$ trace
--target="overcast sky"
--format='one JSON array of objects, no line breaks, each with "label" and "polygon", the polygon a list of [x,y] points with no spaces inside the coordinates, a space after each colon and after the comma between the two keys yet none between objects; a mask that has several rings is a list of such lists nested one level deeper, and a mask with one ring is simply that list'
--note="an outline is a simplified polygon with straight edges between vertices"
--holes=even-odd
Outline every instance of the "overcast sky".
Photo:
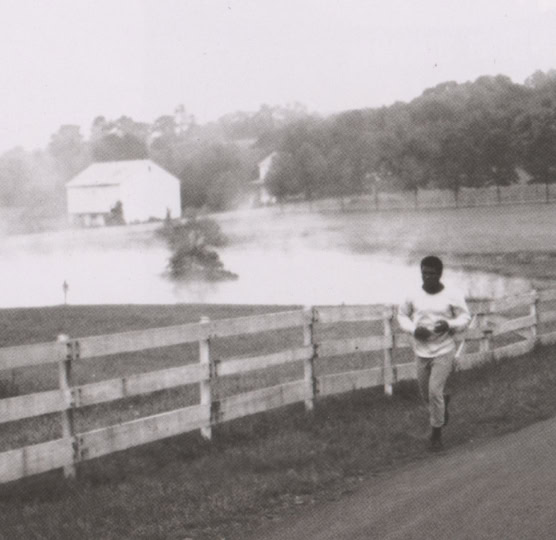
[{"label": "overcast sky", "polygon": [[409,100],[421,94],[424,89],[448,80],[463,82],[485,75],[506,74],[519,83],[538,69],[545,71],[556,67],[556,0],[245,0],[0,0],[0,64],[3,72],[0,87],[0,152],[19,144],[28,149],[45,146],[51,134],[63,123],[79,124],[86,139],[93,119],[100,114],[112,120],[124,114],[149,123],[162,114],[170,114],[180,102],[202,123],[236,110],[257,110],[262,103],[283,105],[297,100],[315,112],[328,113],[346,109],[379,106]]}]

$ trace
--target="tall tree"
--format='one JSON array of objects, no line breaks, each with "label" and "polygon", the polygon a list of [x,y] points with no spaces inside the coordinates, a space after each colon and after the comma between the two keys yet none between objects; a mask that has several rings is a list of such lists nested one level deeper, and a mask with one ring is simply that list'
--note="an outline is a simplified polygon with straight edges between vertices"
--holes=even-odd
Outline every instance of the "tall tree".
[{"label": "tall tree", "polygon": [[267,177],[266,182],[272,194],[281,202],[289,196],[302,193],[303,187],[297,175],[296,166],[293,157],[290,153],[280,152],[273,160]]},{"label": "tall tree", "polygon": [[92,151],[94,161],[100,162],[105,161],[115,161],[144,159],[148,157],[148,152],[145,144],[136,137],[130,134],[126,133],[121,136],[115,133],[109,133],[98,140],[94,145]]},{"label": "tall tree", "polygon": [[80,130],[80,126],[66,124],[61,126],[57,132],[52,135],[48,148],[50,154],[54,157],[60,176],[61,183],[65,183],[83,169],[90,164],[90,157],[88,147],[84,142]]},{"label": "tall tree", "polygon": [[140,123],[134,121],[129,117],[123,116],[114,121],[108,121],[102,116],[98,116],[93,122],[91,129],[91,134],[92,156],[95,161],[114,161],[125,160],[144,159],[148,157],[148,152],[146,142],[148,134],[148,124]]},{"label": "tall tree", "polygon": [[[180,174],[181,184],[182,204],[186,207],[194,207],[199,208],[207,205],[212,208],[214,204],[219,208],[231,205],[231,187],[237,191],[238,196],[243,189],[244,184],[249,180],[252,167],[252,163],[243,159],[241,151],[237,146],[217,144],[203,148],[189,159]],[[226,194],[221,197],[217,195],[219,185]],[[234,202],[238,198],[234,195]]]}]

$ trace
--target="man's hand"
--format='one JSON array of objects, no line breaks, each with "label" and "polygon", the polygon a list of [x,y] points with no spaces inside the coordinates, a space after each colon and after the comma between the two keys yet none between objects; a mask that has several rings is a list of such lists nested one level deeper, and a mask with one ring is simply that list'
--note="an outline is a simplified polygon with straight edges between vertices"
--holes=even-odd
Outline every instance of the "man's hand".
[{"label": "man's hand", "polygon": [[441,320],[436,323],[434,328],[434,332],[437,334],[443,334],[448,332],[450,328],[446,320]]},{"label": "man's hand", "polygon": [[432,332],[425,327],[421,326],[417,326],[414,332],[414,336],[417,340],[424,341],[428,339],[432,334]]}]

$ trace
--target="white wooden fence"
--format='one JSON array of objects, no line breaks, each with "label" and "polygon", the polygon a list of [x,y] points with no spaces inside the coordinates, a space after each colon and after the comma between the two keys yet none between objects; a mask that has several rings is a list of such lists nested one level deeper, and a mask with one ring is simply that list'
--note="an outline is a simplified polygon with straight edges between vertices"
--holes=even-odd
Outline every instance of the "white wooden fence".
[{"label": "white wooden fence", "polygon": [[374,190],[374,194],[363,194],[334,198],[318,199],[311,201],[290,201],[282,205],[282,212],[289,213],[315,211],[367,211],[405,209],[431,209],[486,206],[498,206],[522,204],[556,203],[556,184],[515,184],[517,185],[483,187],[479,188],[463,187],[456,192],[452,189],[419,189],[415,191],[388,191]]},{"label": "white wooden fence", "polygon": [[[75,475],[76,465],[80,462],[167,437],[199,429],[205,438],[210,439],[212,426],[223,422],[303,401],[307,410],[312,410],[318,397],[382,385],[388,395],[397,381],[416,377],[413,362],[396,363],[396,351],[410,346],[410,338],[396,329],[394,307],[381,305],[360,305],[354,306],[313,307],[300,310],[213,321],[203,317],[199,323],[67,340],[62,342],[4,348],[0,349],[0,371],[52,363],[58,364],[59,389],[0,399],[0,424],[51,413],[60,413],[63,437],[0,453],[0,483],[7,482],[62,467],[67,477]],[[556,321],[556,308],[550,310],[550,302],[556,301],[556,290],[545,290],[496,300],[469,301],[478,323],[464,335],[467,344],[480,343],[458,359],[459,369],[467,369],[479,363],[522,355],[538,344],[556,343],[556,331],[541,333],[538,326]],[[79,408],[176,387],[187,384],[198,384],[200,399],[197,404],[81,433],[75,432],[74,412]],[[72,366],[89,359],[194,342],[199,343],[199,363],[80,385],[72,383]],[[303,329],[303,344],[280,352],[252,357],[216,359],[211,352],[213,342],[221,338],[297,327]],[[270,368],[293,362],[303,362],[304,378],[219,399],[213,398],[213,386],[216,378]],[[315,367],[322,358],[368,351],[383,351],[382,366],[317,376]],[[366,335],[347,339],[318,341],[315,336],[318,326],[357,321],[382,321],[383,331],[380,335]],[[514,335],[514,343],[496,346],[496,338],[503,334]],[[527,311],[515,315],[515,308]]]}]

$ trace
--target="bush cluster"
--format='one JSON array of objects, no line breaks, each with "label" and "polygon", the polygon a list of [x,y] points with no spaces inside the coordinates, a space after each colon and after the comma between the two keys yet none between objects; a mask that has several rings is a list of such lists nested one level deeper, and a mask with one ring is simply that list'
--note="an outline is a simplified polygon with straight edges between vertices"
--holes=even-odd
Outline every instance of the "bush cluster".
[{"label": "bush cluster", "polygon": [[203,280],[214,281],[239,278],[236,274],[226,269],[219,256],[211,247],[221,247],[226,245],[228,240],[216,221],[208,218],[200,219],[193,215],[184,222],[174,223],[167,220],[162,228],[157,233],[165,239],[172,253],[169,259],[167,270],[170,278],[180,280]]}]

